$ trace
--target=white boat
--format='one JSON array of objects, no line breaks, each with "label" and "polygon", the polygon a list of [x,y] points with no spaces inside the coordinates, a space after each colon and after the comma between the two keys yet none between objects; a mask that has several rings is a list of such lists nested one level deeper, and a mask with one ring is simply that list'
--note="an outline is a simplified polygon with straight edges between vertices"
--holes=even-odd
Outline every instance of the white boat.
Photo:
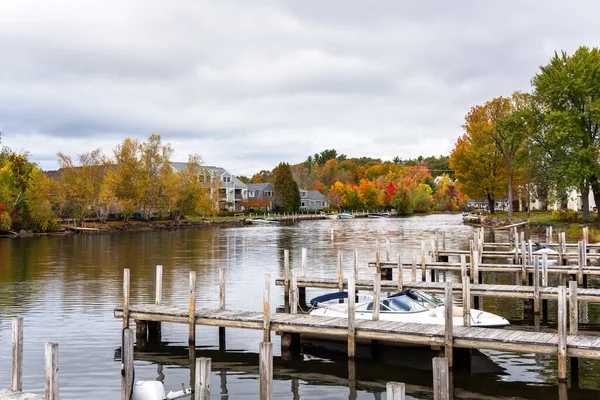
[{"label": "white boat", "polygon": [[343,212],[339,214],[338,215],[340,219],[354,219],[355,217],[352,213],[348,212]]},{"label": "white boat", "polygon": [[375,212],[371,213],[367,213],[367,217],[370,218],[386,218],[391,217],[391,214],[387,212]]},{"label": "white boat", "polygon": [[252,224],[273,224],[280,223],[280,221],[274,218],[267,218],[257,217],[249,220]]},{"label": "white boat", "polygon": [[326,214],[324,215],[326,219],[339,219],[338,214]]},{"label": "white boat", "polygon": [[[385,321],[391,321],[428,324],[438,324],[443,325],[445,321],[445,311],[444,302],[437,297],[418,290],[406,290],[379,300],[380,313],[379,319]],[[320,296],[311,300],[312,309],[309,314],[314,315],[347,318],[348,304],[323,304],[324,302],[338,298],[347,298],[347,292],[336,292],[331,294]],[[470,309],[471,327],[503,327],[511,324],[504,318],[488,312]],[[355,318],[360,319],[372,319],[373,299],[355,304]],[[463,307],[453,306],[453,326],[463,326]]]}]

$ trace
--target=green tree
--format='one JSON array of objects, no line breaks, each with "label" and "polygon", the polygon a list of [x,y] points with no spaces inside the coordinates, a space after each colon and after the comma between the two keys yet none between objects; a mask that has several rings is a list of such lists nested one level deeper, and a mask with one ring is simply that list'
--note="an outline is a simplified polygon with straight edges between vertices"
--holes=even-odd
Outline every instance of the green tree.
[{"label": "green tree", "polygon": [[301,204],[299,189],[297,184],[293,179],[291,169],[288,163],[281,162],[273,171],[273,175],[275,176],[274,191],[275,199],[274,203],[277,210],[284,212],[298,212]]},{"label": "green tree", "polygon": [[600,50],[597,48],[579,47],[571,57],[565,52],[555,53],[548,64],[542,67],[532,80],[535,95],[540,99],[544,130],[539,139],[539,144],[545,148],[552,160],[552,166],[558,171],[557,175],[563,178],[566,186],[577,187],[582,195],[584,220],[589,216],[589,191],[591,186],[598,205],[600,202],[600,169],[598,149],[600,145]]}]

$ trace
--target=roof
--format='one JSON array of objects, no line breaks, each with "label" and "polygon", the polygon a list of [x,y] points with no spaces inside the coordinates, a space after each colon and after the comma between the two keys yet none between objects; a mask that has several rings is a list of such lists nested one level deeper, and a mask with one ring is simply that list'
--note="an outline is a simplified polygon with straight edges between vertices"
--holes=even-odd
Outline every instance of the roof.
[{"label": "roof", "polygon": [[[247,185],[242,182],[234,175],[227,171],[221,167],[211,166],[199,165],[199,168],[208,172],[214,175],[222,176],[223,174],[227,173],[234,177],[234,182],[236,186],[244,187]],[[187,169],[188,163],[186,162],[171,162],[172,167],[179,171],[183,171]]]},{"label": "roof", "polygon": [[303,190],[307,192],[307,194],[306,198],[310,200],[323,201],[327,201],[326,197],[320,192],[319,191],[311,190]]},{"label": "roof", "polygon": [[261,191],[265,190],[269,190],[267,189],[270,185],[271,189],[274,186],[270,183],[248,183],[250,184],[246,184],[248,190],[256,191],[257,190]]}]

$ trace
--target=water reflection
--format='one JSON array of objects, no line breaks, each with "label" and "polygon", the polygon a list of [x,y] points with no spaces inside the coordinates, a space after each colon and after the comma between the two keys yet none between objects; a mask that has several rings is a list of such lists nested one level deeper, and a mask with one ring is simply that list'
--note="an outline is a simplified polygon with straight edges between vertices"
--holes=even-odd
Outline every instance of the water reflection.
[{"label": "water reflection", "polygon": [[[279,226],[259,226],[225,229],[198,229],[152,232],[130,232],[96,235],[73,235],[2,239],[0,243],[0,362],[0,382],[9,382],[10,324],[6,316],[19,315],[25,319],[24,386],[28,391],[43,393],[43,344],[48,341],[59,342],[61,383],[61,399],[77,399],[85,392],[87,398],[116,398],[119,394],[120,363],[114,355],[120,344],[120,321],[113,318],[113,308],[121,303],[123,268],[131,268],[131,296],[133,304],[154,301],[155,265],[163,265],[163,303],[176,306],[187,306],[188,270],[195,270],[197,275],[197,307],[217,307],[219,303],[219,267],[225,270],[227,309],[261,310],[264,274],[269,273],[273,278],[283,276],[283,249],[289,249],[292,269],[300,269],[301,248],[307,247],[307,276],[337,276],[337,254],[342,251],[345,275],[352,273],[353,251],[358,250],[359,278],[372,278],[374,271],[365,265],[374,259],[375,242],[380,239],[383,252],[386,238],[390,243],[390,258],[400,251],[408,262],[413,249],[420,251],[422,241],[430,241],[445,232],[447,248],[466,248],[473,235],[470,227],[461,224],[459,215],[432,215],[397,219],[322,220]],[[419,399],[431,398],[431,373],[424,369],[431,362],[430,355],[423,357],[401,352],[394,357],[403,362],[397,365],[384,354],[379,360],[359,360],[351,367],[343,354],[304,349],[300,360],[279,353],[279,338],[274,335],[277,379],[274,388],[280,398],[322,399],[327,398],[382,398],[387,380],[403,381],[410,385],[410,396]],[[485,351],[483,356],[499,370],[483,374],[480,367],[454,372],[455,398],[547,398],[557,398],[556,357]],[[256,353],[262,334],[256,331],[228,330],[225,338],[216,328],[199,327],[197,331],[197,355],[213,357],[220,369],[213,368],[213,390],[220,388],[222,398],[255,399],[258,392]],[[191,379],[186,326],[164,324],[161,331],[162,345],[135,356],[136,376],[141,379],[160,379],[173,390]],[[556,302],[548,301],[548,316],[537,324],[523,319],[523,302],[515,299],[496,299],[484,298],[484,309],[508,317],[513,324],[543,331],[556,327]],[[580,389],[568,389],[569,398],[600,398],[599,367],[598,361],[580,360]],[[597,329],[600,322],[600,304],[581,305],[580,314],[589,329]],[[513,273],[485,277],[487,283],[512,284],[518,282]],[[284,300],[281,287],[271,288],[272,311],[283,306]],[[306,295],[309,299],[326,291],[308,288]],[[496,232],[495,241],[508,241],[507,232]],[[446,272],[445,279],[456,280],[456,274]],[[177,362],[167,361],[175,350]],[[410,280],[411,270],[405,270],[405,280]],[[590,280],[590,286],[598,286],[598,280]],[[557,284],[557,277],[551,276],[551,284]],[[333,241],[330,236],[331,227],[334,231]]]}]

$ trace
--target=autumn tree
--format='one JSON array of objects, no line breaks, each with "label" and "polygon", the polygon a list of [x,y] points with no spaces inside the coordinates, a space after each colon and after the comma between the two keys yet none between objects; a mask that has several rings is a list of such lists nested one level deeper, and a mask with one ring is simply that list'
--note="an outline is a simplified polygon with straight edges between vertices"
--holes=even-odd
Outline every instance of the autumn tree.
[{"label": "autumn tree", "polygon": [[589,216],[589,189],[593,190],[596,204],[600,204],[600,163],[599,159],[600,137],[600,50],[596,48],[580,47],[571,57],[565,52],[555,53],[547,65],[540,67],[540,71],[532,80],[534,92],[541,104],[540,109],[543,120],[542,134],[537,138],[539,143],[548,153],[552,161],[552,165],[558,173],[557,179],[563,178],[567,186],[577,187],[582,195],[584,220]]},{"label": "autumn tree", "polygon": [[506,195],[508,183],[508,175],[505,162],[489,132],[489,128],[486,122],[474,117],[481,111],[475,108],[466,116],[466,122],[463,126],[466,132],[459,138],[450,156],[450,167],[455,173],[459,189],[468,196],[475,199],[487,199],[491,214],[495,213],[495,200]]},{"label": "autumn tree", "polygon": [[301,203],[299,189],[297,184],[293,179],[289,164],[282,162],[273,171],[273,175],[275,176],[274,191],[275,200],[274,201],[275,208],[283,212],[295,212],[299,211]]},{"label": "autumn tree", "polygon": [[382,203],[380,195],[380,191],[376,188],[375,184],[367,179],[362,179],[359,184],[357,190],[358,190],[358,194],[367,209],[372,210],[379,209],[382,205]]}]

